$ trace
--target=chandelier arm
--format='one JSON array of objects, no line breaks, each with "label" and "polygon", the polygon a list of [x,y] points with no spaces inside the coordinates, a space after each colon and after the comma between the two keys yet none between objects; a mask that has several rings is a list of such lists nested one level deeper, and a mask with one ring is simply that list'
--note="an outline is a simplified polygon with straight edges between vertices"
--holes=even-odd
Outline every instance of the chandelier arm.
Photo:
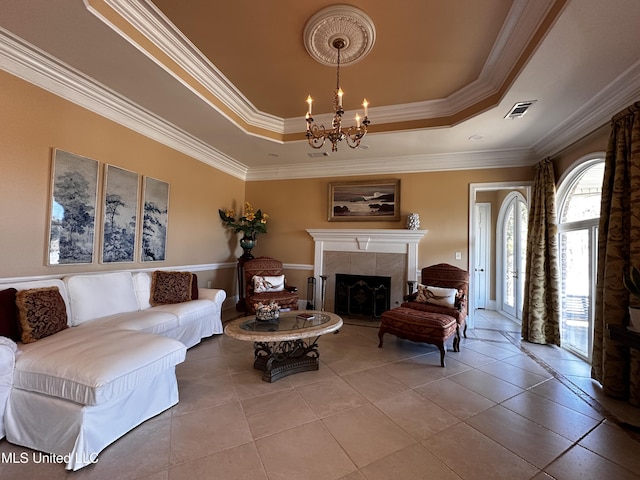
[{"label": "chandelier arm", "polygon": [[360,144],[362,138],[366,135],[367,131],[366,126],[364,125],[361,127],[350,127],[347,131],[345,136],[347,145],[352,148],[357,148]]},{"label": "chandelier arm", "polygon": [[309,122],[310,126],[306,134],[308,141],[309,145],[313,148],[318,149],[322,147],[327,137],[326,131],[323,125],[318,126]]}]

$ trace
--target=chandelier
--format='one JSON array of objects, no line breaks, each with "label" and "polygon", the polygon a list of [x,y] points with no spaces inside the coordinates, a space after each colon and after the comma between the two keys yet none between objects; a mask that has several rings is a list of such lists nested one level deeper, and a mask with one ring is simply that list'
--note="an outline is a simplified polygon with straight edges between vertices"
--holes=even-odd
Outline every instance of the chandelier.
[{"label": "chandelier", "polygon": [[332,143],[332,152],[337,152],[337,143],[345,139],[347,145],[352,148],[357,148],[360,144],[361,139],[367,134],[367,127],[370,123],[368,116],[368,103],[365,97],[362,105],[364,108],[364,118],[362,120],[358,113],[355,117],[356,125],[350,127],[346,130],[342,128],[343,102],[343,92],[340,86],[340,50],[345,47],[345,40],[341,38],[335,38],[332,45],[337,51],[336,88],[334,92],[333,106],[334,112],[332,123],[332,127],[329,131],[322,125],[315,124],[312,116],[312,99],[310,95],[307,97],[308,109],[306,116],[307,127],[306,130],[306,136],[311,147],[318,149],[322,147],[327,139]]},{"label": "chandelier", "polygon": [[352,64],[364,58],[370,51],[375,41],[376,33],[371,19],[362,11],[350,5],[332,5],[321,10],[311,17],[305,26],[303,36],[306,50],[318,63],[331,66],[336,65],[336,86],[333,95],[333,116],[330,129],[321,124],[315,124],[312,115],[313,98],[307,97],[308,108],[306,115],[306,137],[310,146],[316,149],[321,148],[327,140],[332,144],[332,153],[337,151],[339,142],[344,141],[350,148],[357,148],[365,135],[370,122],[368,116],[368,101],[363,99],[364,114],[362,118],[359,113],[355,115],[355,125],[343,128],[342,123],[344,113],[343,104],[343,92],[340,86],[340,67]]}]

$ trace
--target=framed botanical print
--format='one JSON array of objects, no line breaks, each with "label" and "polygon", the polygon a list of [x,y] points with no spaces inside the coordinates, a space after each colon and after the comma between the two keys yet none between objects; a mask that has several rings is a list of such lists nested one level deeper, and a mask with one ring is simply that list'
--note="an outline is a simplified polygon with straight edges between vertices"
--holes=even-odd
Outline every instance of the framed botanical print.
[{"label": "framed botanical print", "polygon": [[400,221],[400,179],[386,179],[386,180],[330,182],[328,186],[328,221]]},{"label": "framed botanical print", "polygon": [[136,235],[138,228],[140,178],[139,174],[111,165],[106,165],[104,175],[103,202],[103,218],[101,263],[133,262],[135,258],[136,246]]},{"label": "framed botanical print", "polygon": [[48,245],[47,260],[47,265],[78,264],[92,264],[94,257],[96,208],[97,204],[97,189],[99,169],[99,162],[95,160],[58,149],[53,149],[52,166]]},{"label": "framed botanical print", "polygon": [[144,176],[143,189],[142,222],[141,249],[141,262],[164,261],[166,256],[166,248],[168,221],[169,197],[169,184],[160,180]]}]

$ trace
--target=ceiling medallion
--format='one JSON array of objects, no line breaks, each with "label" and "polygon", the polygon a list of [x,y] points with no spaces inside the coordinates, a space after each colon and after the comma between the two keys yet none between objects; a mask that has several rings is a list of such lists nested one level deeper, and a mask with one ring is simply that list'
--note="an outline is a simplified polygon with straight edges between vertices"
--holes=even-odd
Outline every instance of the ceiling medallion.
[{"label": "ceiling medallion", "polygon": [[334,5],[321,10],[310,18],[304,28],[304,44],[310,56],[323,65],[336,66],[336,88],[334,92],[334,113],[331,130],[327,130],[323,125],[315,125],[312,116],[312,96],[307,97],[308,108],[306,116],[306,136],[311,147],[320,149],[328,138],[332,144],[332,151],[337,151],[337,142],[344,140],[352,148],[357,148],[367,132],[367,127],[370,123],[368,116],[368,101],[363,99],[364,119],[355,114],[356,125],[343,130],[341,124],[344,111],[342,105],[343,92],[340,87],[340,65],[349,65],[358,62],[369,53],[375,41],[375,28],[370,18],[363,11],[348,5]]},{"label": "ceiling medallion", "polygon": [[372,21],[366,13],[352,6],[346,5],[334,5],[325,8],[313,15],[306,23],[303,35],[305,47],[310,56],[323,65],[333,66],[337,64],[337,53],[333,44],[336,38],[344,39],[345,45],[341,50],[341,62],[343,66],[354,64],[363,59],[371,50],[375,42],[376,32]]}]

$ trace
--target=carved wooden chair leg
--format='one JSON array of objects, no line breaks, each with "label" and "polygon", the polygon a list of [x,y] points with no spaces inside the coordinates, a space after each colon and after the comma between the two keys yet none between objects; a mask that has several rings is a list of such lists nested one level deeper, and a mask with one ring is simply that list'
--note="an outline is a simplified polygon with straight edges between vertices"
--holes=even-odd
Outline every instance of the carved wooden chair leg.
[{"label": "carved wooden chair leg", "polygon": [[453,350],[454,352],[458,352],[460,351],[459,347],[460,343],[460,338],[461,340],[459,328],[456,328],[456,332],[453,341]]},{"label": "carved wooden chair leg", "polygon": [[437,346],[440,352],[440,361],[441,367],[445,367],[445,361],[444,361],[446,350],[444,344],[444,342],[441,342],[437,344]]}]

